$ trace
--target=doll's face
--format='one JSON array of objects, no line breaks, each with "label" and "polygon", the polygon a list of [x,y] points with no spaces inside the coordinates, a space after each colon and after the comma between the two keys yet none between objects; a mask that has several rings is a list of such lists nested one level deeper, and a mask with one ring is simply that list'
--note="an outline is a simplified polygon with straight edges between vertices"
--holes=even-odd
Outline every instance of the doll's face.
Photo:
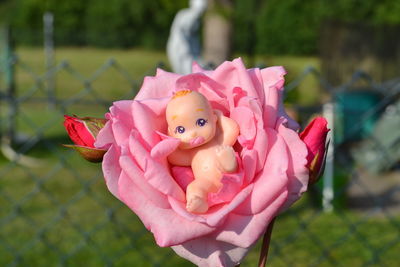
[{"label": "doll's face", "polygon": [[180,149],[188,149],[200,146],[211,140],[215,135],[217,118],[206,98],[198,92],[193,91],[185,95],[174,98],[167,105],[166,117],[168,125],[168,134],[173,137],[177,138],[181,140]]}]

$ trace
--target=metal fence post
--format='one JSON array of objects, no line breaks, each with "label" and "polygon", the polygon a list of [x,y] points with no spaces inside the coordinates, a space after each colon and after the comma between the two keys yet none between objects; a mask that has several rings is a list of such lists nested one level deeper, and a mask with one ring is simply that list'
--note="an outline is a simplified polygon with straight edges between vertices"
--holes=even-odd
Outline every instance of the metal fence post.
[{"label": "metal fence post", "polygon": [[54,17],[52,12],[46,12],[43,16],[44,38],[44,50],[45,56],[46,76],[46,84],[48,97],[49,107],[54,108],[56,104],[55,87],[55,74],[53,71],[55,65],[54,52],[54,42],[53,38],[54,28]]},{"label": "metal fence post", "polygon": [[12,38],[11,30],[9,26],[3,26],[1,30],[1,39],[3,51],[2,51],[4,62],[3,60],[5,94],[6,100],[8,104],[8,111],[6,116],[5,127],[5,137],[11,142],[15,141],[16,129],[16,121],[17,107],[16,96],[15,73],[15,65],[14,44]]},{"label": "metal fence post", "polygon": [[334,176],[334,103],[327,103],[323,105],[323,115],[327,120],[328,126],[331,130],[328,134],[328,139],[330,139],[326,160],[326,164],[324,173],[323,178],[322,205],[324,212],[329,212],[333,211],[334,188],[333,180]]}]

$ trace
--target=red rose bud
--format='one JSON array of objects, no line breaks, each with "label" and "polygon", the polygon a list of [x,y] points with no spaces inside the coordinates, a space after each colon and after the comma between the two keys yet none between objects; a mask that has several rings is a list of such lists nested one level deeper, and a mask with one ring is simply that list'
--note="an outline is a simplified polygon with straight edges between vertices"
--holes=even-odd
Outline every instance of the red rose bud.
[{"label": "red rose bud", "polygon": [[76,145],[66,145],[64,146],[72,148],[80,153],[83,157],[89,161],[94,162],[101,162],[104,154],[107,150],[98,149],[94,147],[95,139],[99,132],[104,126],[107,121],[106,119],[95,118],[91,117],[86,117],[80,118],[76,116],[70,117],[72,116],[64,115],[64,126],[70,138]]},{"label": "red rose bud", "polygon": [[326,138],[329,131],[327,127],[327,122],[325,118],[321,117],[317,117],[300,133],[300,137],[306,145],[308,150],[307,161],[307,166],[310,172],[310,184],[317,182],[322,174],[324,169],[327,149]]}]

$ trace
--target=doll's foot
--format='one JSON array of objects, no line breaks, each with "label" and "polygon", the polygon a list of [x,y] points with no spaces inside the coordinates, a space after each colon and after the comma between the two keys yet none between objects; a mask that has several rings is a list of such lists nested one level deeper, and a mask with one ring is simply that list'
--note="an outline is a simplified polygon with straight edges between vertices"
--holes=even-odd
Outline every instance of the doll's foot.
[{"label": "doll's foot", "polygon": [[192,196],[187,196],[187,202],[186,207],[187,211],[194,213],[203,213],[207,212],[208,208],[208,205],[207,200],[201,197],[194,195]]},{"label": "doll's foot", "polygon": [[222,172],[229,173],[235,172],[237,168],[237,162],[234,149],[231,146],[223,145],[216,148],[216,155],[219,167],[220,168]]}]

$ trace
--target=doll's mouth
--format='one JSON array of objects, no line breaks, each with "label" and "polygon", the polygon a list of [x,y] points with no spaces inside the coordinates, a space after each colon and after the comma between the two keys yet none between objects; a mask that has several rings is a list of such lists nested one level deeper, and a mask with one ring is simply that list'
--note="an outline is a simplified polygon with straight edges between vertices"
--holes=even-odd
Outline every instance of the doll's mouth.
[{"label": "doll's mouth", "polygon": [[205,141],[204,137],[199,136],[199,137],[194,138],[190,140],[190,145],[191,147],[195,147],[200,145],[204,143]]}]

